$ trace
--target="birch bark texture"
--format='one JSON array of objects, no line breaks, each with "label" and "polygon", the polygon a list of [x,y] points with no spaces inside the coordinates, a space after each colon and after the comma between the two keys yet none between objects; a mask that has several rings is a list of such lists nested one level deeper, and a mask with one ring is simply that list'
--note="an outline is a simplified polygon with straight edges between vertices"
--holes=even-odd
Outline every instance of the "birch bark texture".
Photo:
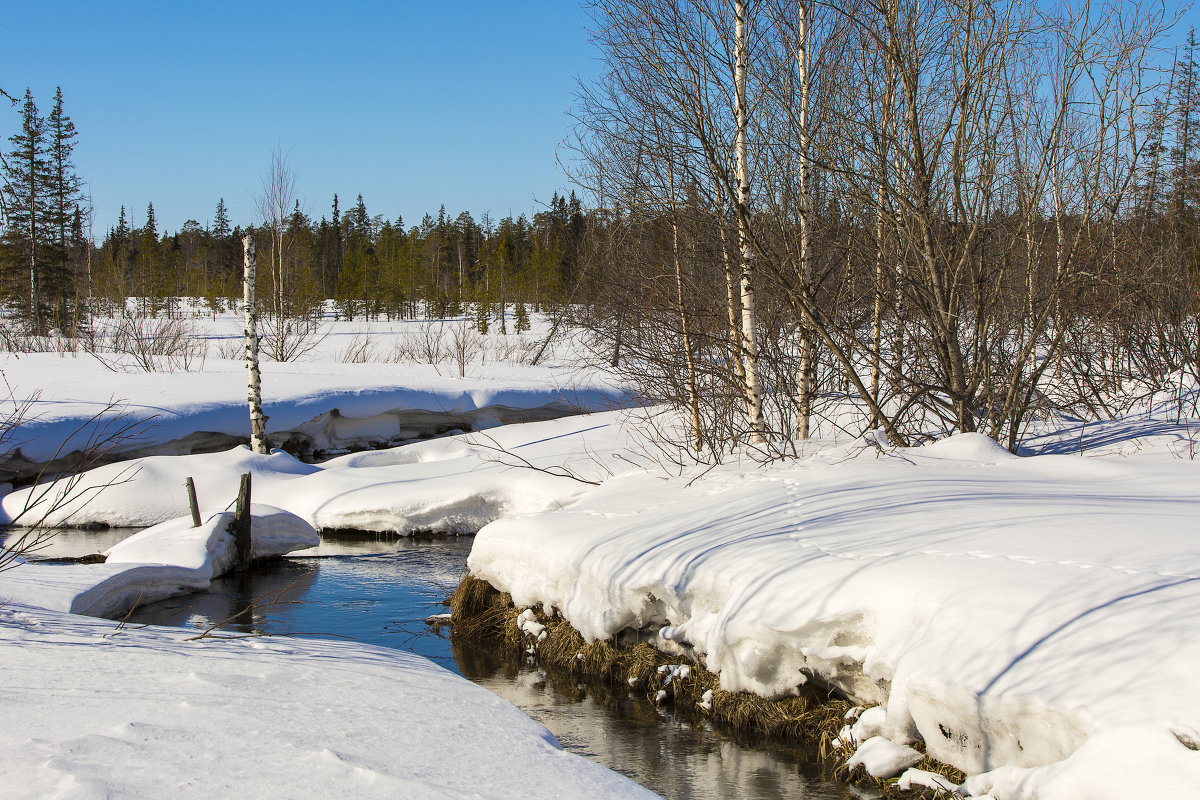
[{"label": "birch bark texture", "polygon": [[750,200],[750,181],[747,136],[749,125],[749,112],[746,87],[749,64],[749,43],[747,31],[748,0],[735,0],[735,150],[737,191],[736,204],[739,249],[742,322],[742,353],[746,383],[747,419],[751,443],[758,444],[766,443],[766,426],[764,416],[757,339],[755,288],[754,248],[751,239]]},{"label": "birch bark texture", "polygon": [[267,417],[263,414],[261,390],[261,377],[259,363],[259,343],[255,291],[256,267],[255,244],[252,236],[248,234],[243,237],[244,255],[245,355],[248,377],[248,398],[251,433],[250,445],[253,452],[266,455],[269,450],[266,439],[265,426]]}]

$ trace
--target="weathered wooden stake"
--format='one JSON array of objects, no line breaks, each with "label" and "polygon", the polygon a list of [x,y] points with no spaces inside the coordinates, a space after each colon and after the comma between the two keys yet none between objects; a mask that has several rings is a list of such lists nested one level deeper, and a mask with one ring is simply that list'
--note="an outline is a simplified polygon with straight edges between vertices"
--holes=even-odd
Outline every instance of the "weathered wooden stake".
[{"label": "weathered wooden stake", "polygon": [[250,565],[252,549],[252,539],[250,505],[251,501],[251,473],[244,473],[241,477],[241,481],[235,509],[234,532],[240,570],[246,570]]},{"label": "weathered wooden stake", "polygon": [[199,527],[201,523],[196,492],[193,477],[186,477],[186,484],[193,525],[193,527]]}]

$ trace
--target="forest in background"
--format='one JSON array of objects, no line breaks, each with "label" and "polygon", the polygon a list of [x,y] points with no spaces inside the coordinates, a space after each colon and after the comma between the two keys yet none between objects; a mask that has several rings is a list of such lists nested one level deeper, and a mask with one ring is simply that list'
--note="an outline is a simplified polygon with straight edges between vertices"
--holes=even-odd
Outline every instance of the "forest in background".
[{"label": "forest in background", "polygon": [[615,368],[646,402],[673,404],[689,419],[688,457],[717,460],[737,441],[777,455],[814,432],[879,430],[895,445],[952,430],[984,432],[1015,450],[1031,423],[1067,413],[1085,419],[1115,415],[1134,398],[1168,390],[1184,373],[1200,380],[1200,219],[1200,92],[1193,31],[1177,49],[1166,47],[1172,19],[1138,3],[1088,3],[1060,7],[882,0],[849,13],[815,3],[778,0],[598,0],[591,4],[594,39],[608,68],[604,77],[579,89],[572,176],[586,201],[559,195],[531,218],[426,215],[418,226],[370,214],[362,197],[344,210],[336,197],[318,221],[301,211],[287,157],[273,153],[255,219],[234,223],[219,199],[211,227],[190,220],[176,233],[159,232],[151,203],[139,228],[126,215],[96,242],[71,156],[75,132],[58,93],[45,119],[27,92],[5,159],[3,285],[10,331],[87,335],[92,317],[131,313],[172,316],[182,295],[207,299],[215,311],[241,298],[242,235],[254,236],[260,260],[257,297],[267,326],[305,328],[329,298],[345,319],[471,316],[481,330],[525,326],[529,311],[549,308],[588,333],[595,360]]}]

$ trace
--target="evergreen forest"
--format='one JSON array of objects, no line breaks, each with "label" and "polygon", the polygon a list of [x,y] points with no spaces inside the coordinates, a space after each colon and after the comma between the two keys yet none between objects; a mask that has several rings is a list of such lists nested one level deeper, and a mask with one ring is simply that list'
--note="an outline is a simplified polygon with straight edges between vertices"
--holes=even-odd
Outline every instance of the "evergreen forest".
[{"label": "evergreen forest", "polygon": [[[317,218],[300,207],[288,161],[275,152],[255,220],[232,220],[218,197],[210,226],[189,219],[178,231],[160,231],[151,201],[135,225],[131,208],[107,232],[95,233],[71,153],[78,134],[57,92],[45,117],[26,91],[4,154],[2,272],[7,331],[85,337],[94,316],[175,316],[182,297],[201,298],[215,313],[240,301],[244,236],[253,236],[261,264],[256,295],[268,328],[311,319],[332,307],[343,320],[469,317],[481,332],[521,332],[534,312],[547,312],[585,332],[594,364],[609,365],[644,401],[672,403],[689,419],[688,450],[696,457],[718,457],[736,440],[773,448],[807,438],[817,425],[858,432],[874,429],[898,445],[944,430],[981,431],[1015,450],[1030,422],[1059,414],[1107,418],[1132,394],[1155,393],[1184,372],[1200,378],[1200,82],[1194,30],[1176,47],[1164,47],[1171,20],[1140,7],[1118,5],[1109,17],[1065,16],[1031,3],[1013,3],[1005,18],[979,9],[891,2],[849,16],[807,3],[735,0],[732,15],[699,1],[684,15],[668,0],[596,1],[593,37],[608,67],[603,79],[581,86],[571,146],[574,187],[531,216],[475,218],[441,208],[408,225],[335,195]],[[280,345],[272,358],[296,357]]]}]

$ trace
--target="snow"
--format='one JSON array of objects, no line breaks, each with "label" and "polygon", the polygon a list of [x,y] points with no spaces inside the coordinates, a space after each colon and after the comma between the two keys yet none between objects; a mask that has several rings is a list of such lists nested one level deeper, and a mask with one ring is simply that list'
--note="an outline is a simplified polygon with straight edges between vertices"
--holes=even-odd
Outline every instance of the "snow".
[{"label": "snow", "polygon": [[957,789],[957,785],[939,774],[914,768],[909,768],[902,773],[896,783],[897,789],[915,791],[925,788],[931,789],[948,796]]},{"label": "snow", "polygon": [[[533,513],[559,507],[577,498],[589,484],[558,474],[565,468],[582,480],[601,480],[614,468],[606,459],[622,439],[616,412],[607,412],[420,442],[396,449],[346,455],[317,465],[303,464],[281,450],[259,456],[243,445],[223,453],[181,456],[157,456],[100,467],[87,473],[79,483],[49,491],[43,486],[15,491],[0,500],[0,520],[28,522],[44,517],[49,524],[103,524],[126,527],[153,525],[188,513],[185,479],[193,476],[201,508],[224,508],[236,497],[241,473],[252,473],[252,498],[294,512],[316,528],[346,528],[403,533],[432,529],[470,534],[500,516]],[[66,493],[69,499],[57,503],[54,498]]]},{"label": "snow", "polygon": [[861,744],[847,762],[847,767],[851,770],[861,767],[873,778],[892,778],[923,760],[921,753],[910,747],[898,744],[879,735],[868,739]]},{"label": "snow", "polygon": [[[185,477],[194,476],[205,515],[217,514],[234,498],[240,473],[253,473],[253,497],[320,529],[476,531],[469,567],[525,608],[557,609],[590,641],[633,628],[656,633],[662,650],[717,671],[723,688],[783,697],[808,681],[839,688],[866,709],[848,719],[840,742],[867,768],[896,775],[920,739],[930,755],[969,774],[962,794],[1005,800],[1200,796],[1200,638],[1194,635],[1200,612],[1200,461],[1195,461],[1196,420],[1144,407],[1115,421],[1047,425],[1026,440],[1019,458],[977,433],[952,436],[921,447],[894,450],[875,438],[809,443],[798,460],[766,465],[735,459],[716,467],[675,468],[648,445],[634,413],[615,411],[505,427],[305,465],[279,451],[263,457],[241,448],[208,455],[152,457],[86,475],[90,502],[63,508],[73,523],[153,525],[186,515]],[[238,718],[225,701],[269,676],[286,721],[260,723],[268,738],[261,751],[282,763],[302,761],[296,785],[310,790],[356,775],[415,797],[491,792],[516,771],[532,775],[516,794],[634,796],[632,787],[583,790],[577,777],[550,778],[536,764],[574,764],[510,709],[503,730],[520,732],[507,760],[462,750],[430,752],[438,736],[460,748],[483,747],[491,738],[446,733],[462,720],[458,699],[439,704],[437,692],[472,692],[420,662],[355,646],[288,642],[180,644],[172,633],[121,631],[104,624],[9,604],[0,633],[29,645],[0,651],[3,686],[23,686],[5,706],[29,726],[5,731],[6,769],[27,769],[50,792],[149,794],[132,767],[129,787],[106,765],[126,756],[172,762],[171,741],[183,741],[210,764],[225,761],[225,736],[205,734],[227,713],[233,730],[250,729],[255,708]],[[421,368],[321,363],[269,366],[264,390],[281,398],[270,423],[300,424],[336,406],[347,419],[412,408],[532,407],[568,394],[556,367],[476,366],[466,381]],[[242,431],[240,364],[210,361],[202,373],[136,377],[138,403],[162,410],[166,436],[203,428],[223,414]],[[48,386],[43,396],[76,414],[114,392],[113,385],[62,369],[62,357],[24,357],[5,366],[11,384]],[[164,728],[140,739],[105,710],[110,702],[68,658],[86,640],[103,667],[156,680],[127,721]],[[176,585],[214,561],[195,539],[184,551],[134,543],[158,563],[96,565],[148,587]],[[81,595],[73,567],[53,567],[60,584],[19,578],[52,569],[24,563],[0,575],[0,596],[66,612]],[[339,712],[330,730],[321,732],[321,706],[348,711],[346,694],[319,677],[328,668],[364,675],[353,712],[364,716],[362,735]],[[210,676],[200,696],[223,708],[175,724],[161,698],[190,698],[182,677],[193,670]],[[96,726],[73,732],[65,705],[37,728],[37,709],[76,691],[97,704]],[[332,447],[378,423],[337,422],[315,422]],[[409,715],[447,707],[435,720],[414,722],[416,741],[388,748]],[[31,496],[21,490],[3,497],[3,514],[17,516]],[[420,701],[386,687],[414,682],[432,692]],[[462,783],[443,786],[448,764],[471,766]],[[909,770],[900,780],[947,788],[925,773]],[[40,640],[15,620],[19,615],[53,634]],[[54,425],[28,430],[43,452]],[[210,795],[233,772],[205,772]],[[597,380],[583,390],[616,395]],[[463,701],[466,731],[475,706]]]},{"label": "snow", "polygon": [[[0,572],[0,599],[91,616],[120,617],[136,604],[150,603],[173,596],[207,589],[212,579],[232,571],[238,561],[235,540],[229,529],[234,517],[232,511],[208,514],[199,527],[192,527],[191,516],[170,520],[142,531],[110,548],[103,564],[25,564],[21,568]],[[255,559],[281,555],[319,545],[318,533],[298,516],[271,506],[251,504],[251,557]]]},{"label": "snow", "polygon": [[[327,318],[314,350],[295,361],[261,363],[264,406],[269,434],[303,428],[316,435],[318,447],[332,447],[360,436],[402,437],[404,411],[460,412],[474,419],[478,411],[495,406],[512,409],[532,409],[554,404],[570,410],[596,411],[622,404],[622,391],[599,375],[565,368],[558,362],[533,367],[514,360],[536,348],[549,327],[544,318],[534,315],[535,328],[528,335],[486,336],[463,378],[448,358],[434,364],[396,361],[395,349],[430,335],[448,340],[454,327],[467,324],[464,320],[351,322]],[[86,421],[112,404],[127,414],[129,420],[147,422],[135,446],[166,443],[200,431],[247,436],[246,369],[240,354],[244,317],[227,311],[212,319],[202,315],[182,319],[196,341],[205,344],[208,354],[187,369],[145,372],[107,354],[108,364],[84,352],[0,353],[0,368],[18,401],[31,401],[30,414],[18,442],[24,455],[37,462],[53,457],[65,440],[67,453],[85,439],[76,432]],[[353,343],[369,342],[366,363],[345,363]],[[380,416],[370,431],[356,421]],[[487,426],[486,414],[478,427]]]},{"label": "snow", "polygon": [[12,604],[0,607],[0,690],[4,697],[4,723],[0,730],[0,785],[6,798],[207,798],[216,797],[495,798],[649,798],[657,796],[616,773],[560,749],[553,736],[506,701],[414,654],[353,643],[266,638],[184,640],[191,632],[158,628],[115,628],[114,623]]},{"label": "snow", "polygon": [[901,746],[921,737],[932,756],[974,774],[1009,768],[1015,777],[979,786],[997,798],[1066,796],[1127,797],[1118,781],[1071,796],[1078,775],[1096,768],[1086,749],[1107,736],[1162,745],[1105,752],[1105,770],[1151,771],[1167,796],[1200,796],[1200,756],[1170,731],[1200,729],[1200,687],[1194,676],[1200,645],[1191,628],[1200,614],[1200,527],[1200,463],[1173,456],[1181,431],[1126,422],[1092,426],[1094,439],[1111,443],[1079,454],[1015,458],[978,435],[958,436],[927,447],[885,452],[859,444],[826,449],[805,460],[764,467],[732,464],[711,470],[700,480],[635,473],[612,478],[568,508],[531,517],[498,520],[478,533],[468,566],[524,606],[555,607],[589,639],[607,638],[627,628],[657,629],[664,650],[694,653],[719,674],[724,688],[778,696],[811,679],[834,684],[861,702],[882,706],[859,722]]}]

